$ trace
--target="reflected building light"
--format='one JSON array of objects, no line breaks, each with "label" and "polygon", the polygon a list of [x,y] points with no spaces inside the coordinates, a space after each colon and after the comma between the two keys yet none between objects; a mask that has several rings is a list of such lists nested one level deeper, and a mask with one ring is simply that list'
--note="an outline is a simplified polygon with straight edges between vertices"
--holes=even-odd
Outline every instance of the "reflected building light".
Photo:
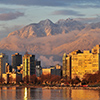
[{"label": "reflected building light", "polygon": [[27,87],[25,87],[25,91],[24,100],[27,100]]},{"label": "reflected building light", "polygon": [[2,90],[7,90],[7,87],[3,86],[5,87],[2,87]]},{"label": "reflected building light", "polygon": [[6,87],[2,87],[1,98],[0,100],[3,100],[1,99],[6,100],[8,99],[8,94],[7,96],[8,92],[8,88]]}]

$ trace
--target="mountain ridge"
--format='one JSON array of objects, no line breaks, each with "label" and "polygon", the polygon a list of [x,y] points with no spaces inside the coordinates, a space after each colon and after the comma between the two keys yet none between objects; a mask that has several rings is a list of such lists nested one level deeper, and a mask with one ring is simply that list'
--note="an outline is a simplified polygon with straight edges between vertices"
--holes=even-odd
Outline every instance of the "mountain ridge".
[{"label": "mountain ridge", "polygon": [[74,30],[81,30],[85,27],[84,24],[83,24],[80,22],[70,19],[68,19],[62,22],[63,21],[59,21],[55,23],[54,24],[51,20],[47,19],[42,21],[41,21],[38,23],[34,23],[30,24],[19,30],[17,30],[13,32],[11,32],[8,36],[8,37],[12,35],[17,35],[21,37],[22,38],[38,37],[42,37],[47,36],[59,34],[65,34]]},{"label": "mountain ridge", "polygon": [[[40,57],[41,59],[44,55],[45,57],[50,56],[48,57],[52,58],[51,55],[55,61],[55,55],[58,60],[57,56],[60,57],[60,62],[62,62],[61,59],[64,53],[66,52],[67,54],[75,50],[80,49],[81,51],[86,50],[91,50],[95,45],[100,44],[100,22],[96,23],[86,24],[81,23],[71,19],[65,20],[61,20],[55,23],[47,19],[48,20],[41,21],[38,23],[33,23],[29,25],[26,26],[20,30],[19,30],[12,32],[5,38],[0,41],[0,50],[3,51],[3,50],[8,51],[6,50],[13,52],[24,52],[28,51],[28,52],[33,54],[37,54],[41,56],[42,54],[42,57]],[[59,26],[58,24],[59,22]]]}]

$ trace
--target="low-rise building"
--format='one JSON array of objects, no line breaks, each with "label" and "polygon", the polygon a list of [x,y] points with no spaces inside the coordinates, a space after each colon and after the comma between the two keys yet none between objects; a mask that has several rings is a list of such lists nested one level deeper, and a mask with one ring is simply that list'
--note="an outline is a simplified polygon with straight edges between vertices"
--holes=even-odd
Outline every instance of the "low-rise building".
[{"label": "low-rise building", "polygon": [[5,79],[1,82],[6,83],[16,83],[21,81],[22,79],[22,74],[18,74],[15,72],[13,72],[9,70],[10,68],[10,66],[6,64],[6,72],[2,74],[2,79]]},{"label": "low-rise building", "polygon": [[42,68],[42,74],[44,75],[51,74],[51,68]]},{"label": "low-rise building", "polygon": [[42,74],[45,75],[49,74],[54,75],[62,76],[62,67],[59,65],[55,65],[57,66],[51,66],[48,68],[42,68]]},{"label": "low-rise building", "polygon": [[62,76],[62,70],[60,69],[51,69],[51,75],[55,75]]},{"label": "low-rise building", "polygon": [[11,73],[10,71],[10,73],[6,73],[2,74],[2,75],[3,80],[4,78],[3,83],[14,83],[15,84],[21,81],[22,79],[22,74]]}]

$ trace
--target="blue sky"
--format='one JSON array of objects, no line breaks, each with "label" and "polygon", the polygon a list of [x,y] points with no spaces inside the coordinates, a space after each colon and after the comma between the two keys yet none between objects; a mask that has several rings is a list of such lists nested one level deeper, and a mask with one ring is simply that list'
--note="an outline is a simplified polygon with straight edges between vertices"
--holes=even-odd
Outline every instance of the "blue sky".
[{"label": "blue sky", "polygon": [[22,27],[32,23],[37,23],[42,20],[49,19],[53,22],[55,23],[56,22],[60,19],[65,19],[70,18],[78,20],[84,22],[100,22],[100,0],[1,0],[0,3],[0,39],[7,36],[9,33],[15,30],[22,28]]}]

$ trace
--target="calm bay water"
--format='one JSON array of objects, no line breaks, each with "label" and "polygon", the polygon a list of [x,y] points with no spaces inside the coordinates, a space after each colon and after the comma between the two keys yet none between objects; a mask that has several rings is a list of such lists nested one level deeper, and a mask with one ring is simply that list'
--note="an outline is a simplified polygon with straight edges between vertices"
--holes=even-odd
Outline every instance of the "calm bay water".
[{"label": "calm bay water", "polygon": [[34,88],[22,88],[10,87],[6,88],[8,87],[3,87],[1,88],[0,89],[0,100],[100,100],[100,90],[86,90],[78,89],[80,90],[74,89],[50,89]]}]

